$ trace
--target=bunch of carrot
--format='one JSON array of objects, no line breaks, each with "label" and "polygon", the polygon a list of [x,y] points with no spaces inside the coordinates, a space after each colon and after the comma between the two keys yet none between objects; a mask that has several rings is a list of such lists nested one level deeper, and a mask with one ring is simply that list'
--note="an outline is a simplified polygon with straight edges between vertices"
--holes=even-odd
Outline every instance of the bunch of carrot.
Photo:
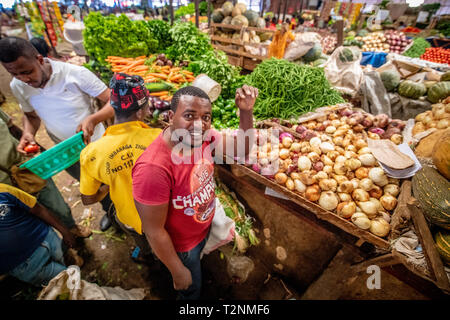
[{"label": "bunch of carrot", "polygon": [[155,63],[148,65],[146,63],[147,59],[152,57],[141,56],[134,58],[126,58],[114,56],[108,56],[106,60],[111,66],[111,71],[119,73],[125,73],[131,75],[138,75],[142,77],[146,83],[157,82],[163,80],[166,82],[173,84],[177,87],[177,85],[187,82],[193,82],[195,78],[192,72],[183,69],[179,67],[169,66],[160,66]]}]

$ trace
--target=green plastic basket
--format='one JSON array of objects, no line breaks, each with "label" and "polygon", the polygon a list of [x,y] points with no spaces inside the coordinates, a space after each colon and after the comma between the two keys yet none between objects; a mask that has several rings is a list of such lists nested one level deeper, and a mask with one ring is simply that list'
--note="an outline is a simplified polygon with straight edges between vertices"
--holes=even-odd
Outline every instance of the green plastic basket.
[{"label": "green plastic basket", "polygon": [[47,179],[71,166],[79,160],[82,149],[86,146],[83,141],[83,133],[82,131],[65,140],[35,157],[24,163],[19,167],[28,169],[43,179]]}]

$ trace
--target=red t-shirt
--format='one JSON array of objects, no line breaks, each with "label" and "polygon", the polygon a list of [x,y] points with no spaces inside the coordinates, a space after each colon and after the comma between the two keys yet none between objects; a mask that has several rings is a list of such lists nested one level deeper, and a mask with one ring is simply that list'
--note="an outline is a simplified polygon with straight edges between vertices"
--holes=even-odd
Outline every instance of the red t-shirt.
[{"label": "red t-shirt", "polygon": [[[215,196],[214,165],[210,150],[211,142],[204,142],[201,148],[194,149],[197,154],[190,157],[191,162],[175,164],[174,160],[179,162],[189,159],[174,154],[163,138],[162,132],[137,160],[132,170],[133,196],[138,202],[148,205],[159,205],[170,202],[165,227],[171,238],[176,251],[181,252],[189,251],[202,241],[207,234],[215,212]],[[196,163],[192,159],[198,159]]]}]

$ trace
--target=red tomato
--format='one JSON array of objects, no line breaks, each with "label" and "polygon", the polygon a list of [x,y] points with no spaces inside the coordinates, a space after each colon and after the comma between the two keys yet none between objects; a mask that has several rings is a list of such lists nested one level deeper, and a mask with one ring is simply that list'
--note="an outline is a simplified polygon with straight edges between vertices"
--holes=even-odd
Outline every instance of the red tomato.
[{"label": "red tomato", "polygon": [[28,144],[28,145],[24,147],[24,151],[28,153],[37,153],[39,151],[40,147],[38,145],[34,144]]}]

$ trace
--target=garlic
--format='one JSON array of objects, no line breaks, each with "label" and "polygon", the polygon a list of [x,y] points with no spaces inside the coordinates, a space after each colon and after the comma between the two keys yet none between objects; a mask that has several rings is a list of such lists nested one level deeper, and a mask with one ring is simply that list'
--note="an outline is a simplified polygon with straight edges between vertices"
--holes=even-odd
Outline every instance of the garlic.
[{"label": "garlic", "polygon": [[352,159],[345,160],[345,165],[349,170],[353,171],[361,167],[361,165],[362,165],[360,160],[354,158],[350,158]]},{"label": "garlic", "polygon": [[377,185],[373,185],[373,187],[369,192],[370,197],[378,199],[383,195],[383,190],[379,187]]},{"label": "garlic", "polygon": [[311,162],[309,158],[305,156],[301,156],[298,160],[298,167],[300,171],[304,171],[312,169],[311,168]]},{"label": "garlic", "polygon": [[359,186],[359,179],[355,178],[351,179],[350,182],[352,182],[353,186],[353,189],[357,189]]},{"label": "garlic", "polygon": [[325,191],[321,193],[319,200],[319,205],[323,208],[330,211],[334,210],[337,207],[338,203],[338,199],[334,192],[330,191]]},{"label": "garlic", "polygon": [[355,212],[351,217],[351,221],[360,228],[365,230],[369,229],[371,225],[371,221],[370,220],[364,213],[360,212]]},{"label": "garlic", "polygon": [[295,185],[293,180],[290,178],[288,178],[285,185],[286,185],[286,188],[291,191],[293,191],[295,189]]},{"label": "garlic", "polygon": [[370,232],[380,237],[384,237],[387,236],[390,230],[390,225],[386,220],[381,217],[379,217],[372,220],[370,228]]},{"label": "garlic", "polygon": [[367,178],[363,178],[365,179],[360,180],[359,184],[360,188],[368,192],[368,191],[372,190],[374,185],[371,179]]},{"label": "garlic", "polygon": [[388,184],[388,179],[386,175],[385,174],[383,169],[379,167],[375,167],[375,168],[370,169],[369,174],[369,178],[377,185],[381,187],[382,187]]},{"label": "garlic", "polygon": [[336,161],[335,160],[339,155],[340,154],[336,151],[331,151],[326,154],[328,158],[332,160],[332,161]]},{"label": "garlic", "polygon": [[337,183],[336,180],[332,179],[323,179],[319,181],[319,187],[324,191],[336,191],[337,187]]},{"label": "garlic", "polygon": [[339,191],[337,192],[350,193],[354,190],[353,183],[350,181],[343,181],[339,186],[337,190]]},{"label": "garlic", "polygon": [[394,209],[396,207],[397,203],[397,199],[391,195],[389,194],[384,194],[380,199],[380,201],[381,203],[384,208],[385,209],[389,211]]},{"label": "garlic", "polygon": [[345,149],[339,146],[336,146],[335,149],[340,155],[344,155],[345,151]]},{"label": "garlic", "polygon": [[340,202],[337,207],[337,211],[338,215],[344,218],[351,218],[351,217],[356,211],[356,204],[353,202]]},{"label": "garlic", "polygon": [[352,197],[355,201],[360,202],[365,202],[369,200],[369,195],[365,190],[361,189],[355,189],[352,193]]},{"label": "garlic", "polygon": [[[357,154],[355,152],[351,151],[347,151],[349,150],[345,151],[344,156],[347,159],[357,158]],[[358,161],[360,162],[359,159]]]},{"label": "garlic", "polygon": [[397,197],[400,191],[399,187],[397,185],[393,184],[386,184],[388,185],[384,186],[383,190],[385,194],[389,194],[393,196],[393,197]]},{"label": "garlic", "polygon": [[294,186],[296,191],[302,193],[304,193],[306,191],[306,187],[299,179],[295,179],[293,180],[294,182]]},{"label": "garlic", "polygon": [[365,141],[362,139],[358,139],[354,144],[355,146],[358,150],[363,148],[366,147],[367,147],[367,145],[366,141]]},{"label": "garlic", "polygon": [[338,193],[338,196],[341,201],[346,202],[351,202],[352,200],[351,195],[347,193]]},{"label": "garlic", "polygon": [[362,154],[358,156],[358,159],[361,161],[362,165],[369,167],[370,166],[375,166],[376,164],[376,160],[374,156],[370,153],[365,153],[367,154]]},{"label": "garlic", "polygon": [[357,151],[356,147],[350,144],[351,145],[346,146],[345,149],[347,151],[355,153],[356,156],[356,151]]}]

